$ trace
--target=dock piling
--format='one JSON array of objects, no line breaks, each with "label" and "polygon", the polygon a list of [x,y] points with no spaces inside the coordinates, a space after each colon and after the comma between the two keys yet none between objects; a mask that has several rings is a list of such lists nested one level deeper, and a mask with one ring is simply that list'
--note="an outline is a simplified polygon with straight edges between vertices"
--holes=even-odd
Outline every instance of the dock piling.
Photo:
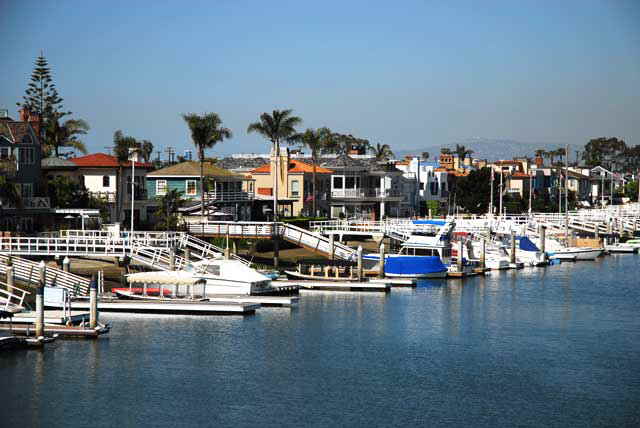
[{"label": "dock piling", "polygon": [[335,253],[335,244],[334,240],[335,240],[334,234],[330,234],[329,236],[330,252],[330,258],[333,262],[334,259]]},{"label": "dock piling", "polygon": [[540,242],[541,246],[540,249],[543,254],[544,259],[546,262],[546,227],[542,224],[539,228]]},{"label": "dock piling", "polygon": [[516,238],[515,233],[512,232],[511,235],[511,244],[510,263],[514,264],[515,262],[516,264]]},{"label": "dock piling", "polygon": [[6,274],[6,278],[7,290],[9,293],[13,293],[14,285],[14,269],[12,264],[11,257],[9,257],[7,263]]},{"label": "dock piling", "polygon": [[95,274],[92,274],[90,285],[90,320],[89,324],[90,328],[95,328],[97,325],[98,319],[97,300],[98,302],[97,291],[97,279]]},{"label": "dock piling", "polygon": [[463,258],[463,242],[461,238],[459,241],[458,255],[457,258],[457,266],[459,270],[459,272],[462,272]]},{"label": "dock piling", "polygon": [[363,270],[363,266],[362,251],[363,251],[362,246],[358,246],[357,253],[357,264],[358,280],[362,281],[364,278]]},{"label": "dock piling", "polygon": [[174,271],[175,269],[175,249],[173,248],[170,249],[169,258],[169,270]]},{"label": "dock piling", "polygon": [[70,272],[70,260],[67,255],[65,257],[62,262],[62,268],[64,272]]},{"label": "dock piling", "polygon": [[184,258],[186,263],[188,263],[190,260],[190,254],[191,250],[189,248],[185,248],[184,251]]},{"label": "dock piling", "polygon": [[481,269],[484,271],[486,268],[486,240],[483,238],[481,241],[481,255],[480,259]]},{"label": "dock piling", "polygon": [[38,285],[36,289],[36,308],[35,331],[35,338],[44,337],[44,290],[46,274],[46,266],[43,260],[39,265],[39,278]]},{"label": "dock piling", "polygon": [[380,243],[380,253],[379,274],[379,278],[385,278],[385,247],[384,243]]}]

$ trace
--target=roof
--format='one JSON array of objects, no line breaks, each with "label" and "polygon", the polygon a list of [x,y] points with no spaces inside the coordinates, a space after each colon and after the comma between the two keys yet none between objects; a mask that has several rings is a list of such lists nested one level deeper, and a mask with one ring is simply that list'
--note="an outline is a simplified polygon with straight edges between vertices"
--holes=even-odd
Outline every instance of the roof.
[{"label": "roof", "polygon": [[495,165],[515,165],[522,164],[522,161],[512,160],[499,160],[494,162]]},{"label": "roof", "polygon": [[[147,177],[157,177],[174,176],[178,177],[191,176],[200,177],[200,163],[197,161],[186,161],[157,170],[147,174]],[[205,176],[214,177],[222,177],[244,179],[243,175],[235,173],[220,167],[210,162],[203,162],[203,171]]]},{"label": "roof", "polygon": [[[80,167],[95,167],[99,168],[103,167],[108,168],[116,168],[120,166],[115,156],[102,153],[97,153],[80,157],[72,158],[69,160]],[[153,166],[149,163],[135,162],[136,167],[146,168],[150,169]],[[127,167],[131,166],[131,161],[127,161],[122,164],[123,167]]]},{"label": "roof", "polygon": [[41,160],[41,167],[44,169],[74,169],[78,167],[75,163],[69,160],[61,158],[55,157],[48,157]]},{"label": "roof", "polygon": [[10,141],[14,143],[18,143],[23,141],[24,137],[31,133],[35,134],[31,125],[27,122],[9,120],[3,119],[5,120],[0,121],[0,134],[6,136]]},{"label": "roof", "polygon": [[[291,173],[313,173],[313,165],[301,161],[296,159],[289,159],[288,172]],[[270,173],[271,169],[270,164],[265,164],[251,171],[252,174],[261,173]],[[329,169],[320,166],[316,166],[316,173],[325,174],[330,174],[334,172]]]},{"label": "roof", "polygon": [[522,178],[524,179],[531,178],[529,174],[522,172],[516,172],[511,175],[512,178]]},{"label": "roof", "polygon": [[323,166],[328,168],[335,169],[359,169],[364,170],[368,168],[368,164],[361,160],[352,158],[347,155],[343,154],[339,156],[324,163]]}]

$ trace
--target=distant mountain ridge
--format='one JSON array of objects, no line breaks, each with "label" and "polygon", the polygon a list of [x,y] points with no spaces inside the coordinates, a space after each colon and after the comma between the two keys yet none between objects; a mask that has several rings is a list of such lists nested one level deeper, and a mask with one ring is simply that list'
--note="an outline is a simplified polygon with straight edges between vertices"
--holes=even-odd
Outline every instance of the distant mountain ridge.
[{"label": "distant mountain ridge", "polygon": [[[515,157],[533,157],[536,150],[540,149],[549,150],[554,150],[563,147],[567,144],[563,142],[552,143],[548,142],[525,142],[509,139],[470,138],[446,144],[439,144],[426,146],[413,150],[394,150],[395,158],[402,158],[408,155],[418,155],[423,152],[429,152],[431,160],[440,154],[441,148],[447,147],[454,151],[456,144],[463,145],[474,152],[472,157],[482,159],[494,160],[507,159],[511,159]],[[575,150],[582,150],[583,146],[578,147],[574,145],[569,147],[570,154],[570,158],[575,158]]]}]

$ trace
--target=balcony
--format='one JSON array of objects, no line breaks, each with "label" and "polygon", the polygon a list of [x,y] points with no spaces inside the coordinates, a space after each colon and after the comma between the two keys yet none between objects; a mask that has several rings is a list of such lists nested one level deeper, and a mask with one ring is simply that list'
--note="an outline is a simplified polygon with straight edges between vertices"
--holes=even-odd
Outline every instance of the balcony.
[{"label": "balcony", "polygon": [[235,202],[250,201],[254,199],[254,192],[234,191],[210,191],[205,193],[205,201],[228,202]]},{"label": "balcony", "polygon": [[331,197],[337,199],[343,198],[348,199],[373,199],[398,198],[404,197],[401,192],[389,189],[371,188],[357,188],[355,189],[333,189],[331,192]]},{"label": "balcony", "polygon": [[[20,201],[21,205],[20,209],[46,209],[50,208],[50,199],[47,197],[23,197]],[[1,205],[2,209],[14,209],[19,208],[14,205],[2,203]]]},{"label": "balcony", "polygon": [[116,201],[116,194],[117,193],[113,192],[89,191],[91,192],[88,192],[90,196],[96,199],[109,203],[115,203]]}]

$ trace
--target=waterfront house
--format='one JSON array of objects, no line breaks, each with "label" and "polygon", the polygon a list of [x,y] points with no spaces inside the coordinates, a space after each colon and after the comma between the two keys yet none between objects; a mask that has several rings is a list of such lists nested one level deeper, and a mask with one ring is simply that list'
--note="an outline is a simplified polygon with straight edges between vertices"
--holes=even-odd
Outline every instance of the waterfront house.
[{"label": "waterfront house", "polygon": [[4,201],[0,201],[2,205],[0,209],[0,227],[5,230],[24,231],[32,231],[37,223],[38,217],[49,213],[49,199],[44,196],[45,189],[41,181],[41,162],[42,152],[41,141],[39,137],[41,130],[41,122],[39,116],[24,108],[19,111],[19,120],[14,120],[8,116],[7,110],[0,110],[0,172],[8,182],[15,184],[17,192],[21,198],[19,206]]},{"label": "waterfront house", "polygon": [[[244,190],[252,187],[252,179],[220,167],[211,162],[204,162],[205,192],[205,215],[213,215],[217,213],[223,213],[235,219],[248,221],[251,217],[251,204],[254,198],[253,190]],[[188,201],[181,210],[184,215],[201,216],[200,162],[194,161],[186,161],[154,171],[146,175],[146,187],[149,200],[164,196],[173,189],[179,191],[182,198]]]},{"label": "waterfront house", "polygon": [[[91,196],[107,202],[111,221],[129,223],[131,206],[131,179],[132,169],[131,160],[125,161],[120,165],[116,157],[102,152],[79,157],[71,158],[70,161],[77,166],[76,174]],[[147,217],[146,190],[144,185],[145,175],[154,168],[151,163],[135,161],[135,176],[134,180],[135,200],[134,221],[145,221]],[[117,186],[120,167],[122,167],[122,174],[120,190]],[[117,213],[116,201],[120,198],[122,205],[121,209]]]},{"label": "waterfront house", "polygon": [[[396,167],[403,172],[403,176],[412,183],[417,190],[410,192],[415,195],[417,191],[419,196],[417,202],[419,210],[417,214],[423,215],[427,214],[425,201],[437,201],[440,206],[444,206],[449,195],[450,175],[444,168],[441,168],[438,162],[432,162],[416,157],[411,157],[395,163]],[[404,194],[409,194],[405,190]]]},{"label": "waterfront house", "polygon": [[[328,197],[330,185],[329,180],[333,170],[316,164],[316,191],[314,196],[313,189],[313,164],[301,160],[292,158],[287,148],[281,150],[278,163],[279,172],[278,177],[278,208],[280,216],[319,215],[327,215],[329,210]],[[272,211],[274,178],[272,172],[276,170],[276,156],[272,152],[269,162],[251,171],[250,176],[255,180],[256,198],[257,204],[262,204],[264,214]],[[313,198],[316,198],[316,213],[312,213]]]},{"label": "waterfront house", "polygon": [[387,216],[402,217],[411,215],[412,205],[410,205],[415,198],[413,194],[403,194],[403,172],[390,163],[379,163],[372,159],[355,159],[347,155],[343,154],[326,162],[322,166],[332,170],[330,186],[330,214],[332,218],[344,217],[349,218],[357,217],[378,220]]}]

